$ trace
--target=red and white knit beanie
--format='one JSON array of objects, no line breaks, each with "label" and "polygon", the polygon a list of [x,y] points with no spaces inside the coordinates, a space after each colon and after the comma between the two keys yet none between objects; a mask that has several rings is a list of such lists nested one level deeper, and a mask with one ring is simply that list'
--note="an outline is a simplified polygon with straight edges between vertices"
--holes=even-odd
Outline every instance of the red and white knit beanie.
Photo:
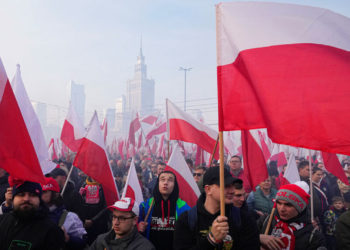
[{"label": "red and white knit beanie", "polygon": [[276,195],[276,201],[279,200],[283,200],[293,205],[300,214],[306,207],[309,203],[309,201],[310,195],[308,194],[309,190],[307,183],[303,181],[299,181],[294,184],[289,184],[281,186]]}]

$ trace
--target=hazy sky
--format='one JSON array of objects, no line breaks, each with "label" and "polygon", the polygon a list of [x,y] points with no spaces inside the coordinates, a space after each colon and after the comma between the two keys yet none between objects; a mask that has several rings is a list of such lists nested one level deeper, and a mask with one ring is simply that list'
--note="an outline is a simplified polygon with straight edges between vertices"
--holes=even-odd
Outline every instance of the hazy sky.
[{"label": "hazy sky", "polygon": [[[22,76],[30,98],[29,99],[63,107],[68,107],[68,96],[67,85],[71,80],[85,85],[86,101],[86,108],[89,112],[115,106],[115,99],[126,92],[126,81],[132,77],[140,45],[140,38],[142,33],[143,50],[148,68],[148,76],[154,78],[156,85],[156,107],[160,108],[164,104],[166,96],[181,106],[184,96],[184,73],[178,70],[179,66],[194,68],[188,74],[187,90],[188,108],[203,108],[207,123],[215,123],[217,115],[216,106],[216,55],[215,32],[215,4],[222,1],[200,0],[131,0],[127,1],[111,0],[1,0],[0,4],[0,55],[11,81],[15,72],[17,62],[21,64]],[[277,2],[297,3],[326,8],[350,17],[350,0],[319,0],[281,1]]]}]

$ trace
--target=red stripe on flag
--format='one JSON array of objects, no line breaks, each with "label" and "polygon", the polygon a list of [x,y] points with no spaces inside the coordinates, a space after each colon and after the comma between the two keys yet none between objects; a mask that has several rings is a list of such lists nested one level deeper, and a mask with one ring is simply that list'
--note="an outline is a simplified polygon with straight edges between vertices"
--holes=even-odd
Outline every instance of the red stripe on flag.
[{"label": "red stripe on flag", "polygon": [[326,169],[335,176],[339,178],[341,181],[347,185],[350,185],[349,182],[349,181],[342,167],[336,154],[330,153],[322,152],[322,156],[324,163]]},{"label": "red stripe on flag", "polygon": [[16,178],[23,180],[27,180],[42,183],[46,183],[38,160],[37,155],[20,110],[9,81],[7,79],[0,105],[0,116],[2,120],[0,124],[0,166],[4,169],[11,175]]},{"label": "red stripe on flag", "polygon": [[255,191],[256,186],[260,184],[260,183],[268,178],[268,173],[266,164],[264,156],[262,151],[258,144],[253,137],[249,131],[242,130],[241,139],[242,137],[242,148],[244,168],[244,173],[250,184],[251,188]]},{"label": "red stripe on flag", "polygon": [[290,44],[245,50],[240,52],[234,63],[217,67],[218,86],[219,126],[220,131],[246,129],[267,128],[270,138],[276,143],[337,153],[350,154],[350,131],[347,124],[350,119],[349,105],[350,85],[350,52],[336,48],[319,44]]},{"label": "red stripe on flag", "polygon": [[[184,120],[180,119],[176,119],[172,118],[173,119],[169,119],[170,140],[179,140],[197,144],[198,145],[206,151],[211,154],[212,154],[215,146],[216,140],[211,137],[206,133],[197,129],[194,127],[189,123]],[[219,159],[219,152],[217,149],[214,155],[214,159]]]},{"label": "red stripe on flag", "polygon": [[61,136],[61,140],[68,148],[74,152],[77,152],[81,143],[82,143],[82,138],[78,140],[75,140],[74,133],[74,128],[66,119],[65,121],[62,129]]}]

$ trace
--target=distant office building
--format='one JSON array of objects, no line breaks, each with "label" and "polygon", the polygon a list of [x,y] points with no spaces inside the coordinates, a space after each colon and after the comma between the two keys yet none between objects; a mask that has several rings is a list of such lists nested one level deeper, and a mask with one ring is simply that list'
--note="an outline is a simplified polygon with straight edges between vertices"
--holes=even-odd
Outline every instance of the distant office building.
[{"label": "distant office building", "polygon": [[141,116],[152,112],[154,108],[155,88],[155,83],[153,79],[147,79],[147,67],[145,63],[145,58],[142,52],[142,46],[141,46],[139,55],[137,58],[137,63],[135,66],[135,71],[133,79],[127,81],[127,85],[126,108],[126,112],[130,113],[134,113],[139,112]]},{"label": "distant office building", "polygon": [[84,125],[85,123],[85,96],[84,85],[78,84],[77,84],[73,81],[69,84],[70,100],[72,103],[74,107],[77,114],[83,123]]},{"label": "distant office building", "polygon": [[117,114],[118,113],[124,113],[125,111],[126,100],[125,95],[123,95],[117,99],[115,109]]}]

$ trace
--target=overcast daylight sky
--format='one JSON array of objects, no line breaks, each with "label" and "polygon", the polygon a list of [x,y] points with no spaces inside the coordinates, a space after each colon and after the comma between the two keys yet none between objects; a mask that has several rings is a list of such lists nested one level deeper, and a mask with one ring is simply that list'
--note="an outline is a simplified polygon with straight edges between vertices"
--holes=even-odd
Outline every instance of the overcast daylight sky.
[{"label": "overcast daylight sky", "polygon": [[[126,81],[132,77],[140,45],[140,38],[142,33],[143,50],[148,68],[148,76],[155,80],[156,88],[155,107],[160,108],[166,98],[179,102],[182,108],[184,81],[184,73],[178,70],[180,66],[194,68],[188,73],[187,92],[187,100],[206,99],[199,102],[191,102],[197,108],[204,107],[204,114],[207,122],[211,123],[216,122],[216,55],[215,32],[215,4],[222,1],[202,0],[131,0],[127,1],[115,0],[0,0],[0,55],[10,80],[12,80],[18,62],[21,66],[23,80],[31,100],[64,107],[68,106],[68,97],[67,84],[72,80],[85,86],[86,108],[89,113],[96,109],[100,111],[105,108],[113,108],[118,97],[126,92]],[[327,8],[350,17],[350,0],[288,0],[280,2],[294,3]]]}]

